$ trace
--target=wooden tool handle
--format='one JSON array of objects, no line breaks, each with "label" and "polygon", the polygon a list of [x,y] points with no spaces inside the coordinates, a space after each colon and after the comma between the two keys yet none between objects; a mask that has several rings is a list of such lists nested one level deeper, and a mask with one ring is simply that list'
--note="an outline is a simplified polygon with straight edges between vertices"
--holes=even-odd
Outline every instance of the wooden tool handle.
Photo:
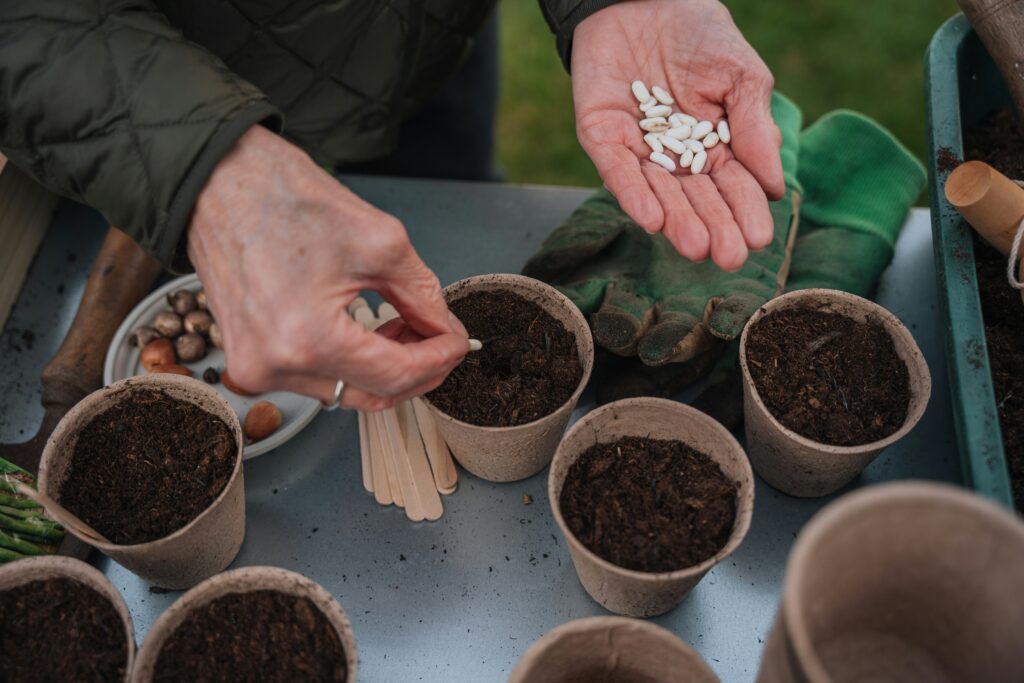
[{"label": "wooden tool handle", "polygon": [[959,4],[1001,73],[1014,101],[1018,114],[1024,114],[1024,0],[958,0]]},{"label": "wooden tool handle", "polygon": [[111,227],[93,265],[75,318],[61,346],[42,372],[42,402],[45,407],[62,407],[66,411],[88,394],[102,386],[102,377],[105,355],[116,330],[133,307],[148,293],[161,269],[159,262],[144,252],[132,239],[115,227]]},{"label": "wooden tool handle", "polygon": [[947,199],[985,240],[1005,255],[1009,255],[1014,237],[1024,216],[1024,189],[985,162],[971,161],[960,165],[950,174],[946,182],[945,191]]}]

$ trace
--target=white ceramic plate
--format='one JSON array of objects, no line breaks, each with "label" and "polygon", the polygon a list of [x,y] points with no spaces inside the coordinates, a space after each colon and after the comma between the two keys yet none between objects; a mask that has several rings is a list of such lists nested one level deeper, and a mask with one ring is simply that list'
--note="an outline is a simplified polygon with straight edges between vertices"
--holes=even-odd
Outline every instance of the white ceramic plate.
[{"label": "white ceramic plate", "polygon": [[[106,385],[128,377],[146,374],[139,362],[140,350],[129,342],[130,333],[139,326],[149,324],[158,312],[169,309],[166,299],[167,293],[184,288],[197,292],[202,288],[197,276],[194,274],[175,279],[153,292],[133,309],[116,332],[106,355],[103,380]],[[256,457],[285,443],[305,427],[319,413],[320,405],[317,400],[289,392],[272,392],[251,397],[245,397],[232,393],[220,383],[214,386],[229,402],[243,421],[248,409],[259,400],[270,400],[279,407],[283,415],[282,426],[266,439],[244,446],[244,459]],[[197,379],[201,379],[203,371],[210,366],[222,371],[224,367],[224,355],[222,351],[211,346],[206,357],[198,362],[187,364]]]}]

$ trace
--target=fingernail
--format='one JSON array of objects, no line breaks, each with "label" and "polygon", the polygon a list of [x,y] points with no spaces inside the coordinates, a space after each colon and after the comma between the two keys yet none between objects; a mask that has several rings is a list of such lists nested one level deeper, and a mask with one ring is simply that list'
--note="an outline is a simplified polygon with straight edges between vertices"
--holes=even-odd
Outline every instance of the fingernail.
[{"label": "fingernail", "polygon": [[469,335],[468,332],[461,322],[453,313],[449,311],[448,316],[449,323],[453,331],[468,339]]}]

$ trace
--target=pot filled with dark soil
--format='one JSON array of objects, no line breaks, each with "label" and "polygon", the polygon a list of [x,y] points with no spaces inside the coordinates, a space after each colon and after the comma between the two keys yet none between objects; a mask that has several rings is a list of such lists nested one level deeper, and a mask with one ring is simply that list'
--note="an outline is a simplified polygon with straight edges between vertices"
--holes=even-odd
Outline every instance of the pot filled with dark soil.
[{"label": "pot filled with dark soil", "polygon": [[768,484],[792,496],[813,497],[828,495],[854,479],[881,451],[907,435],[923,415],[931,393],[931,381],[927,364],[909,331],[892,313],[868,300],[837,290],[811,289],[789,293],[767,303],[752,316],[741,337],[740,360],[744,381],[744,407],[748,454],[755,470]]},{"label": "pot filled with dark soil", "polygon": [[237,680],[282,683],[299,680],[338,683],[355,683],[358,663],[356,645],[351,625],[341,607],[325,589],[302,575],[276,567],[247,567],[222,573],[203,582],[186,593],[161,615],[147,635],[136,662],[133,680],[137,683],[159,683]]},{"label": "pot filled with dark soil", "polygon": [[713,566],[730,555],[738,547],[750,525],[754,495],[753,476],[747,457],[734,437],[716,421],[692,407],[666,399],[638,398],[615,401],[592,411],[571,428],[559,446],[550,468],[548,490],[554,517],[565,537],[579,579],[592,598],[611,612],[645,618],[673,609]]},{"label": "pot filled with dark soil", "polygon": [[441,386],[424,396],[455,458],[470,472],[486,480],[502,482],[521,480],[537,473],[548,464],[591,373],[594,354],[592,338],[586,319],[574,304],[554,288],[539,281],[519,275],[501,274],[470,277],[450,285],[443,291],[453,313],[463,322],[471,337],[483,342],[482,350],[470,353]]},{"label": "pot filled with dark soil", "polygon": [[1023,681],[1022,634],[1024,630],[1024,610],[1020,596],[1024,586],[1024,526],[1018,518],[980,497],[953,486],[921,482],[901,482],[868,487],[840,498],[816,515],[801,532],[788,559],[782,601],[761,662],[758,683],[897,681]]},{"label": "pot filled with dark soil", "polygon": [[718,683],[719,679],[698,654],[686,643],[664,628],[644,621],[621,617],[592,617],[569,622],[554,629],[533,643],[519,661],[511,675],[508,683]]},{"label": "pot filled with dark soil", "polygon": [[45,447],[40,464],[39,488],[109,540],[103,543],[74,533],[147,581],[164,588],[185,589],[224,569],[236,557],[244,537],[245,509],[242,464],[243,437],[237,415],[222,396],[199,380],[168,374],[156,374],[119,381],[86,397],[62,419]]},{"label": "pot filled with dark soil", "polygon": [[25,682],[74,681],[78,683],[110,683],[129,680],[135,655],[134,629],[129,611],[119,593],[107,579],[94,567],[73,558],[54,556],[40,556],[21,560],[0,566],[0,680]]}]

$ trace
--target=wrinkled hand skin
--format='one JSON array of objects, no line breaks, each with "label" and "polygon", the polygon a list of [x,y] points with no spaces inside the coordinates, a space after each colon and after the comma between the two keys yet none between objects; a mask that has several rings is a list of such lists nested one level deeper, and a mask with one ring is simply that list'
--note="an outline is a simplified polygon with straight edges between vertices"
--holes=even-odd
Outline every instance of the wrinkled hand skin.
[{"label": "wrinkled hand skin", "polygon": [[[436,277],[417,256],[400,221],[355,196],[313,162],[304,152],[258,125],[247,131],[215,169],[198,199],[188,231],[188,253],[206,290],[209,302],[223,333],[227,366],[234,381],[251,391],[290,390],[329,402],[338,378],[346,382],[342,406],[375,411],[438,386],[469,350],[464,327],[448,312]],[[379,291],[403,316],[374,332],[367,331],[347,314],[347,307],[362,289]]]},{"label": "wrinkled hand skin", "polygon": [[[750,250],[763,249],[772,239],[772,222],[767,201],[782,197],[784,184],[779,153],[781,138],[769,112],[774,77],[734,24],[727,9],[717,0],[631,0],[606,7],[581,22],[573,34],[572,79],[578,137],[604,182],[633,220],[650,233],[662,232],[682,255],[697,262],[710,256],[720,268],[734,272],[744,263]],[[686,169],[672,174],[647,159],[650,153],[638,124],[640,113],[629,86],[636,79],[667,88],[676,100],[674,109],[714,122],[727,117],[732,135],[732,144],[712,147],[704,173],[692,177]]]}]

